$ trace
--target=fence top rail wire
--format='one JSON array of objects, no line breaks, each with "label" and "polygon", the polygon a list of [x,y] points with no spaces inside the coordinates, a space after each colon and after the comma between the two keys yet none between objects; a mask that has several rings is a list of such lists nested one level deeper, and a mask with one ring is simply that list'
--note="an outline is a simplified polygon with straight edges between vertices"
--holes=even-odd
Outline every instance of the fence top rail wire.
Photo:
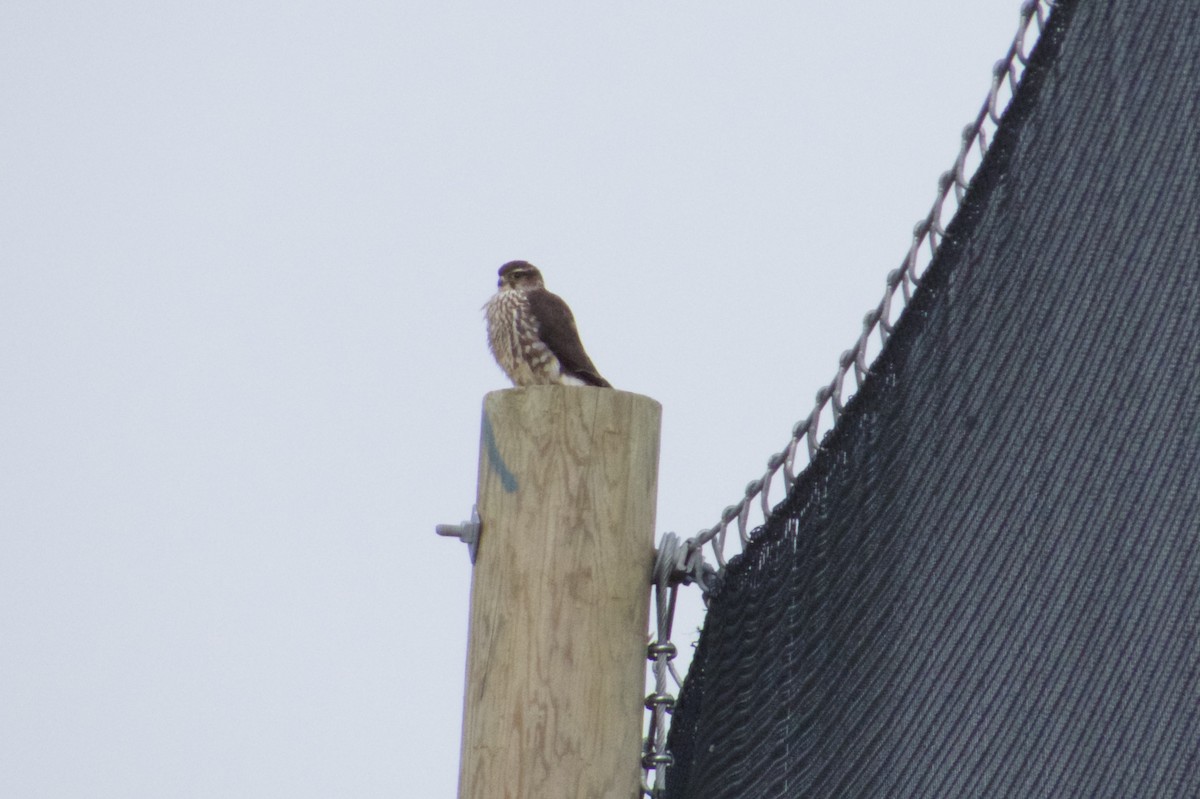
[{"label": "fence top rail wire", "polygon": [[[990,145],[990,139],[1013,96],[1032,49],[1042,31],[1053,0],[1027,0],[1021,5],[1018,30],[1005,56],[994,64],[989,92],[974,120],[963,129],[961,147],[950,169],[939,176],[937,195],[928,214],[915,224],[911,243],[901,265],[887,274],[885,291],[880,303],[865,315],[861,334],[852,347],[841,354],[834,378],[816,392],[815,404],[809,414],[793,426],[791,437],[783,449],[768,459],[765,473],[747,485],[742,499],[725,508],[715,526],[700,531],[686,542],[685,570],[688,581],[695,581],[708,596],[713,576],[722,573],[728,560],[727,549],[729,528],[735,524],[741,548],[750,542],[752,513],[764,521],[771,515],[771,489],[780,484],[786,495],[803,469],[815,459],[822,438],[837,425],[846,402],[861,386],[869,370],[868,354],[877,354],[890,337],[896,318],[907,304],[945,236],[944,218],[951,219],[965,196],[966,189]],[[716,570],[704,566],[703,549],[708,546],[717,565]],[[872,336],[878,330],[878,347],[873,347]],[[852,372],[855,379],[852,388],[847,381]],[[822,415],[830,419],[822,426]]]},{"label": "fence top rail wire", "polygon": [[[795,424],[786,446],[768,459],[765,473],[747,485],[742,499],[724,509],[717,523],[683,542],[671,532],[661,539],[654,574],[657,632],[647,649],[656,688],[646,699],[648,719],[643,749],[643,794],[657,798],[665,792],[666,777],[672,758],[666,744],[668,718],[682,681],[672,662],[677,652],[670,638],[677,591],[681,584],[697,583],[706,599],[727,565],[728,532],[735,524],[741,552],[750,541],[752,513],[764,521],[771,515],[771,488],[780,484],[785,496],[796,481],[798,474],[815,459],[822,438],[839,423],[846,401],[861,388],[869,370],[868,361],[887,343],[900,312],[906,307],[946,234],[943,218],[952,219],[962,202],[967,188],[990,146],[989,142],[1014,95],[1032,49],[1042,33],[1054,0],[1027,0],[1021,5],[1019,27],[1007,52],[993,67],[990,89],[976,117],[963,130],[961,147],[950,169],[939,177],[936,197],[928,214],[914,226],[912,240],[901,265],[887,275],[885,292],[879,304],[865,315],[861,334],[851,348],[841,354],[834,378],[816,392],[815,404],[808,416]],[[704,550],[708,547],[716,563],[715,568],[705,561]],[[872,335],[878,330],[878,345],[872,349]],[[822,417],[828,408],[829,421],[822,427]],[[847,383],[853,373],[853,387]]]}]

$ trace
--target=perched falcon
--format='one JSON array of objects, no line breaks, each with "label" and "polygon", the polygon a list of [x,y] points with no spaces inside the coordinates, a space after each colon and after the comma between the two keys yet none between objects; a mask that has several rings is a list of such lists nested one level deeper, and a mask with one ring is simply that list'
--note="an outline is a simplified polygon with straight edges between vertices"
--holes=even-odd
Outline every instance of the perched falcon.
[{"label": "perched falcon", "polygon": [[555,384],[581,386],[612,387],[598,372],[582,346],[571,311],[562,299],[546,290],[540,270],[525,261],[512,261],[499,268],[498,290],[485,307],[490,348],[498,363],[516,387]]}]

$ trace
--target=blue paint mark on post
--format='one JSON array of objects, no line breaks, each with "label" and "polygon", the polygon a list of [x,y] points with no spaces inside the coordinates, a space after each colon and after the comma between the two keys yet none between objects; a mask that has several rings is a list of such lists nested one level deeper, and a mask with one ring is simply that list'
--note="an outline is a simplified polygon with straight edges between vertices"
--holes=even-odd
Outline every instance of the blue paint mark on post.
[{"label": "blue paint mark on post", "polygon": [[517,492],[518,484],[516,477],[508,468],[499,452],[495,439],[493,429],[486,411],[483,418],[483,429],[484,441],[488,462],[491,468],[495,470],[500,478],[503,489],[508,493]]}]

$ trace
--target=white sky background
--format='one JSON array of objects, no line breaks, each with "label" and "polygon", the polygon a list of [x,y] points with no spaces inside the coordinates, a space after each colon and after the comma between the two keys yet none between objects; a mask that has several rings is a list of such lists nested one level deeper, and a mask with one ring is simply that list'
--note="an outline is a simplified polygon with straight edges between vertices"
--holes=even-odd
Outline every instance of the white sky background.
[{"label": "white sky background", "polygon": [[[481,396],[507,384],[486,349],[481,309],[505,260],[530,259],[574,309],[589,354],[616,387],[652,396],[664,405],[657,529],[688,535],[713,524],[783,445],[853,341],[929,206],[1018,23],[1019,0],[649,4],[263,3],[6,3],[0,10],[0,789],[2,797],[451,797],[456,789],[470,571],[465,546],[435,537],[434,524],[463,520],[474,501]],[[694,606],[680,618],[677,641],[686,650],[701,619]]]}]

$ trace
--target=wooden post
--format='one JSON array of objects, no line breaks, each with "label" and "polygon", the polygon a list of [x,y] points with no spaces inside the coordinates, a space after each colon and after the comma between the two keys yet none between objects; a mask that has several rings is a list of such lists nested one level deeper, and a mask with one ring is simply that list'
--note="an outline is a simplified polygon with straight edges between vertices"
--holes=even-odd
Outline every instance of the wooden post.
[{"label": "wooden post", "polygon": [[661,406],[651,398],[615,390],[586,387],[541,386],[488,393],[484,401],[478,496],[482,530],[473,577],[459,799],[631,799],[639,795],[644,682],[657,479]]}]

